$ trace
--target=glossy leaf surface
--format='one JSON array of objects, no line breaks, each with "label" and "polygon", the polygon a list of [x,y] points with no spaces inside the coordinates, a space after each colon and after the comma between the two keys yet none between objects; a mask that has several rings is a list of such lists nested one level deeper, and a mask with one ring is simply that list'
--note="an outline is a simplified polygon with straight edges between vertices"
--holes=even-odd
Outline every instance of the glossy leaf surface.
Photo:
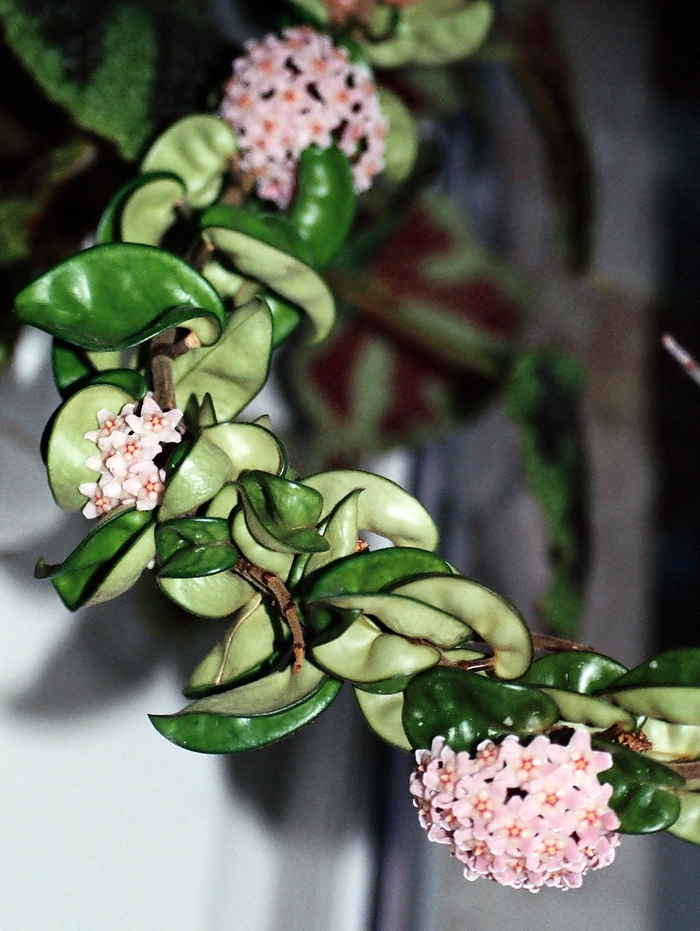
[{"label": "glossy leaf surface", "polygon": [[77,511],[82,509],[88,499],[78,491],[80,484],[98,481],[99,475],[85,465],[86,459],[97,454],[98,450],[95,443],[83,438],[86,432],[98,429],[97,412],[103,408],[118,414],[127,403],[135,402],[135,398],[118,388],[107,385],[97,385],[77,391],[59,409],[50,427],[47,444],[46,462],[49,484],[56,503],[66,510]]},{"label": "glossy leaf surface", "polygon": [[226,571],[203,577],[189,578],[158,578],[158,585],[170,599],[185,610],[198,616],[213,618],[227,617],[249,602],[254,593],[253,587],[238,575],[230,571]]},{"label": "glossy leaf surface", "polygon": [[[98,526],[94,528],[62,564],[52,572],[52,584],[68,609],[74,611],[86,604],[109,600],[129,588],[153,556],[155,551],[152,528],[153,516],[150,512],[138,511],[132,507],[107,516]],[[37,575],[41,577],[47,574],[41,561],[37,568]],[[129,553],[136,547],[136,553],[129,559]]]},{"label": "glossy leaf surface", "polygon": [[[428,551],[409,547],[397,547],[352,555],[332,565],[315,580],[308,594],[308,602],[327,602],[336,597],[352,593],[376,593],[400,580],[407,580],[420,574],[443,572],[452,575],[452,570],[442,558]],[[320,607],[310,615],[316,631],[323,631],[333,623],[333,613]]]},{"label": "glossy leaf surface", "polygon": [[[620,708],[603,700],[580,693],[558,688],[544,686],[540,690],[545,694],[549,696],[558,706],[561,718],[568,722],[582,724],[592,728],[603,730],[617,724],[624,731],[629,732],[635,730],[637,718]],[[520,679],[519,684],[524,681]]]},{"label": "glossy leaf surface", "polygon": [[171,172],[183,179],[187,189],[187,201],[195,208],[205,207],[215,199],[221,187],[224,174],[237,147],[235,136],[231,128],[224,120],[209,114],[193,114],[182,119],[172,125],[155,141],[142,161],[141,170],[145,172],[157,170]]},{"label": "glossy leaf surface", "polygon": [[272,213],[253,213],[245,209],[227,204],[216,204],[204,212],[200,219],[200,226],[204,231],[211,226],[243,233],[295,258],[307,265],[311,265],[312,259],[310,249],[293,226],[284,216]]},{"label": "glossy leaf surface", "polygon": [[312,721],[328,708],[342,687],[342,683],[333,679],[327,679],[316,692],[304,701],[291,708],[272,714],[249,717],[228,715],[224,712],[182,712],[178,715],[164,716],[150,715],[153,724],[160,733],[177,745],[193,751],[209,753],[233,753],[253,749],[275,742],[289,735]]},{"label": "glossy leaf surface", "polygon": [[273,550],[258,542],[249,529],[245,514],[241,507],[231,517],[231,535],[235,544],[246,558],[260,568],[278,575],[281,579],[286,579],[290,571],[294,558],[292,553]]},{"label": "glossy leaf surface", "polygon": [[520,677],[529,668],[533,651],[529,630],[515,608],[495,593],[475,581],[454,575],[441,575],[430,577],[423,577],[407,583],[399,588],[402,594],[420,600],[456,618],[478,633],[494,651],[494,673],[501,678],[512,679]]},{"label": "glossy leaf surface", "polygon": [[244,233],[218,227],[211,227],[204,230],[202,238],[224,253],[242,275],[253,278],[263,283],[283,298],[302,308],[309,317],[315,330],[314,342],[319,342],[328,336],[335,321],[335,304],[332,294],[325,283],[311,267],[288,254]]},{"label": "glossy leaf surface", "polygon": [[437,547],[438,533],[434,522],[427,511],[416,499],[397,484],[383,477],[358,470],[334,470],[316,474],[304,479],[303,484],[320,492],[324,500],[323,517],[327,516],[340,500],[357,489],[362,489],[358,501],[358,519],[359,529],[376,533],[389,539],[398,547],[415,547],[432,551]]},{"label": "glossy leaf surface", "polygon": [[313,267],[323,269],[336,253],[348,234],[355,212],[356,198],[351,168],[345,155],[334,145],[323,150],[312,144],[301,155],[297,169],[297,181],[294,199],[287,214],[289,222],[310,249]]},{"label": "glossy leaf surface", "polygon": [[627,672],[626,668],[614,660],[602,654],[578,650],[554,653],[536,660],[524,676],[518,681],[522,684],[545,686],[586,694],[590,694],[607,688]]},{"label": "glossy leaf surface", "polygon": [[464,750],[471,753],[482,740],[498,738],[510,733],[516,733],[522,737],[542,733],[558,719],[558,707],[549,697],[538,691],[482,677],[470,672],[448,667],[438,667],[415,677],[407,687],[403,715],[403,725],[414,748],[428,748],[435,736],[443,736],[447,744],[456,751]]},{"label": "glossy leaf surface", "polygon": [[21,320],[77,346],[98,351],[122,349],[134,346],[173,326],[186,326],[196,333],[203,345],[209,345],[218,339],[225,321],[225,314],[219,297],[209,283],[183,260],[170,253],[147,246],[128,243],[115,243],[81,251],[60,263],[27,286],[16,298],[15,312]]},{"label": "glossy leaf surface", "polygon": [[323,499],[319,493],[303,485],[257,470],[252,470],[244,475],[238,482],[247,523],[251,532],[261,545],[278,552],[323,552],[329,550],[329,545],[316,528],[323,506]]},{"label": "glossy leaf surface", "polygon": [[272,323],[269,310],[263,301],[254,301],[232,313],[219,341],[213,346],[193,349],[173,361],[173,369],[178,407],[184,411],[194,399],[200,405],[207,394],[211,396],[218,418],[223,422],[232,420],[251,401],[264,385],[269,373],[272,331]]},{"label": "glossy leaf surface", "polygon": [[230,687],[239,680],[264,669],[266,664],[280,655],[280,651],[289,635],[289,631],[278,612],[264,603],[260,593],[255,593],[251,600],[234,613],[231,626],[224,637],[195,669],[184,692],[186,697],[191,698]]},{"label": "glossy leaf surface", "polygon": [[284,454],[280,445],[269,431],[257,425],[241,423],[223,423],[203,430],[190,451],[180,464],[166,487],[159,512],[159,520],[165,520],[179,516],[211,500],[225,485],[237,480],[242,471],[257,468],[278,474],[284,467]]},{"label": "glossy leaf surface", "polygon": [[365,593],[337,596],[328,602],[334,607],[345,609],[358,609],[392,631],[408,638],[426,640],[440,647],[448,649],[453,648],[466,639],[471,632],[470,628],[464,623],[424,602],[394,593],[370,594]]},{"label": "glossy leaf surface", "polygon": [[375,694],[355,688],[354,693],[363,716],[369,727],[383,740],[391,745],[403,750],[411,750],[412,746],[404,730],[402,719],[402,714],[404,703],[404,695],[400,692],[389,695]]},{"label": "glossy leaf surface", "polygon": [[191,578],[211,575],[233,568],[238,561],[239,553],[231,541],[227,520],[205,517],[194,517],[177,519],[160,524],[156,532],[157,555],[161,565],[160,578]]},{"label": "glossy leaf surface", "polygon": [[613,791],[609,804],[621,820],[620,830],[625,833],[640,834],[651,833],[667,828],[676,821],[680,812],[680,802],[677,789],[684,784],[683,778],[663,765],[616,743],[593,740],[594,749],[610,753],[613,758],[613,767],[598,774],[599,781],[612,785]]},{"label": "glossy leaf surface", "polygon": [[338,636],[312,647],[313,659],[331,674],[355,683],[375,682],[410,673],[415,673],[433,667],[440,659],[440,652],[432,646],[411,643],[402,636],[382,632],[379,627],[364,615],[360,615]]}]

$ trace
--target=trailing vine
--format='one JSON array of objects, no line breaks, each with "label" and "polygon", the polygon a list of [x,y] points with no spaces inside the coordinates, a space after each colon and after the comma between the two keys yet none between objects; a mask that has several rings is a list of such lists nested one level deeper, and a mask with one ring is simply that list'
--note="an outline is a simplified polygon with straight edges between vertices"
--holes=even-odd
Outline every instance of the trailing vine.
[{"label": "trailing vine", "polygon": [[[387,743],[418,754],[411,790],[431,840],[447,844],[471,880],[479,876],[530,889],[578,886],[585,871],[610,864],[622,833],[669,832],[700,843],[700,801],[695,760],[700,756],[700,650],[672,650],[630,671],[593,649],[552,636],[532,635],[515,606],[436,556],[438,532],[426,509],[401,487],[374,474],[341,468],[299,477],[267,418],[248,423],[240,416],[268,378],[272,352],[302,325],[320,342],[334,327],[334,298],[321,273],[347,238],[357,198],[389,158],[396,119],[386,117],[368,62],[447,61],[480,44],[491,20],[489,3],[445,2],[430,16],[424,3],[328,5],[350,34],[336,44],[307,24],[249,45],[226,89],[221,115],[195,114],[176,122],[155,141],[141,162],[141,171],[107,206],[92,247],[73,255],[29,284],[16,298],[16,316],[54,336],[54,377],[64,400],[47,427],[44,445],[48,480],[58,505],[99,520],[61,565],[37,565],[70,610],[114,599],[150,571],[167,597],[194,616],[229,619],[228,632],[194,670],[183,692],[193,701],[177,713],[151,716],[156,730],[182,748],[205,753],[235,753],[263,746],[291,734],[325,712],[347,680],[369,727]],[[393,545],[373,552],[363,540],[366,533],[380,534]],[[329,11],[315,0],[296,3],[311,18]],[[275,96],[293,108],[280,123]]]}]

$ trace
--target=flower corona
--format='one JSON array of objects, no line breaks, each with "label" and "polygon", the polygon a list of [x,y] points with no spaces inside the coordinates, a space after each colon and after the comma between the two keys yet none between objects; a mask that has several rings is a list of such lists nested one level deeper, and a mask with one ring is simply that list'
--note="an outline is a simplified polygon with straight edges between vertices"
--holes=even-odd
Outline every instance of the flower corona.
[{"label": "flower corona", "polygon": [[165,472],[155,464],[155,460],[163,451],[163,444],[180,443],[181,436],[176,428],[183,416],[179,410],[163,412],[150,393],[143,401],[138,416],[135,404],[126,404],[118,415],[106,409],[98,411],[96,417],[99,429],[86,432],[84,438],[97,444],[98,452],[87,459],[85,465],[99,474],[98,481],[80,484],[79,491],[89,499],[83,509],[84,516],[91,519],[102,516],[120,505],[135,505],[138,510],[151,510],[159,504],[164,488]]},{"label": "flower corona", "polygon": [[619,841],[619,820],[608,804],[613,788],[598,781],[598,774],[613,765],[610,754],[591,750],[590,733],[578,729],[566,745],[556,744],[543,734],[524,746],[515,735],[507,736],[499,746],[487,740],[479,745],[475,758],[464,752],[455,753],[440,736],[435,738],[430,749],[416,751],[417,766],[409,786],[422,823],[432,841],[449,845],[453,855],[464,864],[465,877],[472,881],[483,875],[501,884],[536,892],[544,885],[563,889],[578,888],[586,871],[610,865]]}]

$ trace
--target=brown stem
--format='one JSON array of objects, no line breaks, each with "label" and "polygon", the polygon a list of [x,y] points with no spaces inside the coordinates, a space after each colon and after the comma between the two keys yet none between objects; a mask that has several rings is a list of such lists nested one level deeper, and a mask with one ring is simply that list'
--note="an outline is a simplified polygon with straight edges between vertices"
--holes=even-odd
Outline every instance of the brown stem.
[{"label": "brown stem", "polygon": [[287,588],[280,578],[273,573],[263,569],[241,556],[234,569],[243,577],[257,586],[273,598],[286,620],[292,633],[293,640],[294,664],[292,672],[296,673],[301,670],[306,651],[303,631],[298,616],[296,606]]},{"label": "brown stem", "polygon": [[153,394],[155,400],[163,411],[173,410],[176,406],[176,401],[172,366],[175,329],[171,328],[159,334],[152,339],[150,347],[150,364]]},{"label": "brown stem", "polygon": [[586,651],[595,653],[599,652],[596,648],[578,643],[568,640],[544,634],[532,633],[532,638],[534,649],[553,652],[574,651]]},{"label": "brown stem", "polygon": [[687,780],[696,779],[700,779],[700,762],[682,762],[670,763],[671,762],[664,764]]}]

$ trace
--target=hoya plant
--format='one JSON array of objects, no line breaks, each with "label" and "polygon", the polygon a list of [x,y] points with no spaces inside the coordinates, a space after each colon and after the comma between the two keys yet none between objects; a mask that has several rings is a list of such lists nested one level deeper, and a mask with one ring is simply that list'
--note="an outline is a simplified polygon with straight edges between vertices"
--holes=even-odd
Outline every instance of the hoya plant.
[{"label": "hoya plant", "polygon": [[[529,889],[578,887],[585,872],[611,863],[622,833],[642,834],[665,830],[700,844],[700,649],[673,650],[629,671],[613,659],[569,641],[531,633],[515,606],[437,556],[438,534],[432,518],[416,498],[386,478],[349,468],[298,475],[268,417],[246,420],[245,409],[267,381],[273,352],[300,326],[311,342],[327,339],[334,325],[335,298],[321,274],[348,236],[358,193],[411,154],[396,144],[402,117],[388,95],[379,95],[370,65],[447,60],[482,40],[491,17],[488,3],[432,0],[427,20],[423,3],[338,4],[297,1],[318,24],[350,20],[355,26],[343,43],[307,23],[250,43],[235,64],[218,114],[196,113],[173,123],[147,150],[138,175],[107,204],[92,245],[45,272],[17,294],[17,319],[52,334],[54,379],[63,401],[46,428],[42,451],[53,496],[61,507],[95,521],[85,538],[59,565],[36,565],[70,610],[110,601],[151,572],[165,596],[194,617],[227,619],[227,633],[197,664],[183,690],[189,705],[150,718],[160,735],[189,751],[225,754],[254,750],[290,735],[325,712],[347,681],[369,727],[385,742],[417,756],[410,789],[430,839],[445,844],[464,865],[466,876]],[[381,535],[390,545],[372,552],[366,535]]]}]

